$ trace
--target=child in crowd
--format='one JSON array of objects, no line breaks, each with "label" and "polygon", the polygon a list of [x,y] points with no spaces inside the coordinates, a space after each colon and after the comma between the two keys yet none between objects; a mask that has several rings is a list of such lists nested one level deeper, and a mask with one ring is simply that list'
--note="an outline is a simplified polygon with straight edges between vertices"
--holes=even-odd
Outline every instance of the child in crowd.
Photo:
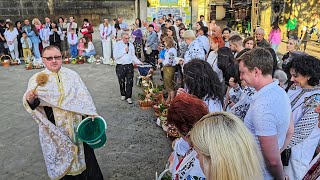
[{"label": "child in crowd", "polygon": [[78,54],[77,47],[78,37],[76,33],[75,32],[75,28],[72,28],[71,31],[72,32],[68,34],[68,42],[70,46],[69,50],[70,49],[71,58],[76,58]]},{"label": "child in crowd", "polygon": [[50,31],[51,31],[49,27],[46,27],[45,23],[44,25],[43,23],[42,27],[39,32],[41,40],[42,40],[42,47],[44,48],[50,45]]},{"label": "child in crowd", "polygon": [[29,62],[31,59],[32,53],[31,51],[32,47],[32,43],[30,38],[28,37],[27,36],[26,32],[23,32],[22,35],[22,39],[21,37],[20,41],[22,45],[23,51],[24,60],[25,62]]},{"label": "child in crowd", "polygon": [[84,49],[84,38],[80,38],[79,41],[77,48],[78,50],[78,55],[80,55],[80,57],[83,53]]}]

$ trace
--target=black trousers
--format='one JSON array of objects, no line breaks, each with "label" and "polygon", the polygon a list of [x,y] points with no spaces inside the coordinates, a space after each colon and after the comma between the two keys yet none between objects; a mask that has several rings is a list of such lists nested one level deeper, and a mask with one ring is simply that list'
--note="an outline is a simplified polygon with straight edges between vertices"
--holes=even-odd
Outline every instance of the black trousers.
[{"label": "black trousers", "polygon": [[152,51],[148,56],[147,54],[147,58],[145,62],[146,62],[152,65],[154,69],[156,69],[157,59],[158,59],[159,51],[157,50],[152,50]]},{"label": "black trousers", "polygon": [[[70,175],[66,175],[59,180],[103,180],[104,178],[96,158],[94,151],[87,143],[83,142],[85,158],[86,165],[86,169],[80,174],[74,176]],[[47,117],[55,126],[55,118],[53,114],[53,110],[52,107],[44,106],[44,109]],[[30,108],[33,110],[40,105],[40,101],[38,97],[37,99],[35,99],[33,104],[29,104]]]},{"label": "black trousers", "polygon": [[120,64],[116,65],[116,72],[118,79],[118,81],[120,86],[120,90],[121,96],[125,96],[127,98],[131,98],[132,96],[133,79],[134,75],[134,71],[133,64],[129,64],[123,65]]}]

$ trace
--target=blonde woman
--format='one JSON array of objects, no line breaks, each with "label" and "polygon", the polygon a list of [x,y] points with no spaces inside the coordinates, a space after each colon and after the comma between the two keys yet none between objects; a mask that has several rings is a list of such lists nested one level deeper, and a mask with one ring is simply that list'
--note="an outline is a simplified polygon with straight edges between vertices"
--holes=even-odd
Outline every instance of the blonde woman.
[{"label": "blonde woman", "polygon": [[112,27],[109,23],[107,18],[105,18],[104,17],[102,25],[101,23],[99,27],[101,42],[102,42],[103,56],[103,64],[109,64],[111,59],[111,38],[110,38],[112,31]]},{"label": "blonde woman", "polygon": [[[286,69],[287,67],[287,65],[292,59],[293,54],[299,54],[300,52],[300,40],[297,38],[289,38],[288,42],[286,47],[288,52],[283,55],[282,62],[282,69]],[[286,89],[284,90],[288,91],[291,86],[293,83],[294,82],[290,81],[291,78],[291,74],[289,73],[287,73],[288,81],[285,83]]]},{"label": "blonde woman", "polygon": [[291,55],[292,52],[299,51],[300,49],[300,44],[301,44],[299,39],[295,38],[290,38],[287,43],[287,46],[286,47],[288,52],[284,54],[283,58],[282,59],[284,63],[285,64],[286,64],[288,59]]},{"label": "blonde woman", "polygon": [[204,60],[205,60],[205,52],[202,46],[201,47],[201,43],[198,39],[197,41],[195,34],[193,30],[186,30],[182,36],[185,40],[188,46],[188,47],[184,56],[184,60],[183,62],[184,64],[188,63],[191,59],[198,58]]},{"label": "blonde woman", "polygon": [[262,159],[260,151],[252,135],[240,119],[230,113],[220,112],[209,114],[200,119],[194,126],[190,134],[190,138],[194,148],[198,155],[197,158],[199,159],[201,168],[203,171],[207,180],[263,180],[261,162]]},{"label": "blonde woman", "polygon": [[34,18],[32,21],[32,24],[35,25],[35,26],[38,31],[39,33],[40,31],[40,30],[42,27],[42,25],[39,19],[38,18]]},{"label": "blonde woman", "polygon": [[11,57],[13,60],[17,60],[19,64],[21,63],[19,57],[18,45],[18,41],[17,38],[19,34],[17,29],[15,28],[11,22],[7,23],[7,25],[8,27],[4,33],[4,36],[7,42],[7,46],[8,45]]}]

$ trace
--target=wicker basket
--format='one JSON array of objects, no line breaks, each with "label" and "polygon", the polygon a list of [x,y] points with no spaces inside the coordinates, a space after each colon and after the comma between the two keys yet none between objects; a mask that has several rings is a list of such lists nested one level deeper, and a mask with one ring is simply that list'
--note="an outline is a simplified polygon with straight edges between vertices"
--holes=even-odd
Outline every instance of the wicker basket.
[{"label": "wicker basket", "polygon": [[154,102],[152,101],[143,101],[139,100],[139,104],[141,108],[142,109],[147,110],[145,109],[150,109],[154,104]]},{"label": "wicker basket", "polygon": [[28,70],[32,70],[33,68],[32,64],[29,64],[25,66],[25,69]]},{"label": "wicker basket", "polygon": [[18,61],[12,61],[12,65],[17,66],[15,65],[19,65]]},{"label": "wicker basket", "polygon": [[[11,57],[8,55],[2,55],[0,58],[1,63],[3,67],[9,67],[12,61]],[[10,58],[8,59],[3,59],[6,57]]]},{"label": "wicker basket", "polygon": [[85,60],[85,57],[83,56],[78,56],[77,59],[77,64],[84,64]]}]

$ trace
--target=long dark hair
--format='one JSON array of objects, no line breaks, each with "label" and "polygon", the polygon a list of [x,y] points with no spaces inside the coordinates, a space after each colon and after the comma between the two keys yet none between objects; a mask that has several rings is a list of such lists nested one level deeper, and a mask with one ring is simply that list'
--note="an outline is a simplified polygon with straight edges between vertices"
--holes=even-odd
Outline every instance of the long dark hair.
[{"label": "long dark hair", "polygon": [[223,101],[224,93],[223,95],[222,85],[219,79],[217,74],[213,70],[209,63],[200,59],[192,59],[191,61],[184,65],[184,81],[187,88],[190,94],[194,95],[200,99],[214,99],[219,100],[223,105]]},{"label": "long dark hair", "polygon": [[203,22],[201,21],[196,22],[202,27],[204,26]]},{"label": "long dark hair", "polygon": [[[137,21],[138,19],[138,27],[141,28],[142,22],[141,24],[141,19],[140,18],[136,18]],[[136,22],[135,23],[136,25]]]},{"label": "long dark hair", "polygon": [[278,61],[277,56],[275,52],[272,48],[265,48],[271,53],[273,60],[273,71],[272,75],[273,77],[275,72],[278,68],[279,70],[278,65]]},{"label": "long dark hair", "polygon": [[178,43],[178,41],[176,33],[174,26],[170,26],[168,29],[172,31],[172,36],[175,42]]},{"label": "long dark hair", "polygon": [[33,23],[31,26],[31,29],[35,34],[36,35],[38,36],[39,35],[38,31]]},{"label": "long dark hair", "polygon": [[84,47],[87,48],[88,48],[89,41],[90,43],[91,41],[86,35],[84,38],[86,42],[84,43]]},{"label": "long dark hair", "polygon": [[[18,29],[17,25],[19,23],[21,24],[21,21],[18,20],[18,21],[15,22],[15,27]],[[23,27],[20,27],[20,29]],[[21,26],[23,26],[21,25]]]},{"label": "long dark hair", "polygon": [[281,29],[280,29],[277,21],[273,22],[272,26],[272,30],[279,31],[280,30],[281,32]]},{"label": "long dark hair", "polygon": [[222,71],[224,79],[225,79],[225,83],[229,86],[229,80],[231,77],[235,77],[235,69],[234,56],[232,53],[231,49],[227,47],[222,47],[221,49],[220,47],[217,53],[218,53],[218,68]]}]

